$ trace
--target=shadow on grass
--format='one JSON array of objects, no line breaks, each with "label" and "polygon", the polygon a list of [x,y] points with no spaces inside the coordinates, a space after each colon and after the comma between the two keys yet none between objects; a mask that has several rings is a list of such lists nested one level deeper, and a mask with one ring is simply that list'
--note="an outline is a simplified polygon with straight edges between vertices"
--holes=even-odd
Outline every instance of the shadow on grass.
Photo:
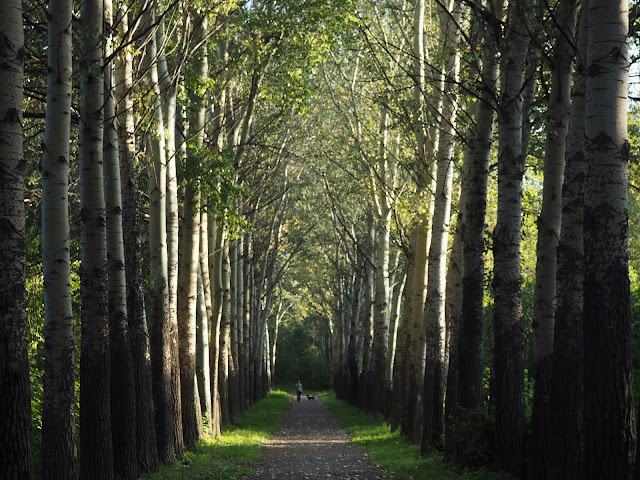
[{"label": "shadow on grass", "polygon": [[143,475],[141,479],[154,480],[224,480],[237,479],[252,472],[250,465],[262,459],[261,448],[262,443],[269,439],[279,429],[281,418],[291,405],[291,395],[281,391],[273,391],[264,399],[246,411],[244,415],[233,425],[226,427],[218,438],[213,441],[206,439],[199,441],[195,452],[187,451],[183,457],[170,465],[164,465],[151,475]]},{"label": "shadow on grass", "polygon": [[420,446],[408,443],[401,435],[399,431],[391,432],[390,425],[374,417],[343,401],[336,399],[335,394],[328,392],[323,392],[320,396],[323,402],[331,412],[340,422],[344,428],[354,447],[366,451],[372,462],[381,468],[395,480],[416,480],[420,479],[439,480],[506,480],[514,478],[498,472],[490,472],[483,469],[471,471],[456,472],[443,462],[442,454],[435,453],[427,457],[422,457],[420,453]]}]

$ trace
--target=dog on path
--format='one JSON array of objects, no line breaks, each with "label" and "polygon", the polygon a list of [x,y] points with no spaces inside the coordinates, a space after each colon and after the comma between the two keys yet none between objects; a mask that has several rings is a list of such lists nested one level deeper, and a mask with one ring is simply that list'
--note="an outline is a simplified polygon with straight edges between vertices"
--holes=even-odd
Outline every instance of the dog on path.
[{"label": "dog on path", "polygon": [[309,395],[307,394],[308,401],[313,401],[311,400],[315,401],[315,396],[313,395]]}]

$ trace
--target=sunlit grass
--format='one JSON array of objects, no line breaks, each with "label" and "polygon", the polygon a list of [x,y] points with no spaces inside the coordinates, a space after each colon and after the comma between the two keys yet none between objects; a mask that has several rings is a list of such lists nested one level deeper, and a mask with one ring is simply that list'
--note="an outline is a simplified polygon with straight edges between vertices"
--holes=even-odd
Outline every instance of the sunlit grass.
[{"label": "sunlit grass", "polygon": [[399,431],[392,432],[389,425],[336,398],[334,394],[326,392],[320,395],[323,402],[338,419],[345,429],[354,446],[367,452],[372,462],[381,468],[390,476],[397,480],[420,480],[424,479],[435,480],[506,480],[511,478],[503,474],[482,470],[457,472],[444,463],[441,454],[437,453],[426,458],[421,456],[419,446],[410,444],[400,435]]},{"label": "sunlit grass", "polygon": [[265,399],[253,406],[233,425],[224,429],[221,435],[214,441],[206,439],[199,442],[195,452],[186,452],[183,458],[170,465],[164,465],[151,475],[143,475],[142,478],[152,480],[224,480],[237,479],[252,472],[251,465],[262,459],[261,448],[262,443],[269,439],[279,428],[281,418],[290,406],[290,397],[287,393],[280,391],[272,391]]}]

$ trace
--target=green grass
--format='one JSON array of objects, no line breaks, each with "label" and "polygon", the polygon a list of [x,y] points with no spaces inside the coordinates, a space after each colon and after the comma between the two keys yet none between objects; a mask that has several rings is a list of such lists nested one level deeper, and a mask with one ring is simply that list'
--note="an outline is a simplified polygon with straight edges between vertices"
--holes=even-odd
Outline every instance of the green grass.
[{"label": "green grass", "polygon": [[263,442],[269,439],[279,428],[281,416],[288,410],[290,403],[290,397],[287,393],[280,391],[273,391],[263,400],[246,411],[244,415],[233,425],[224,429],[221,435],[214,441],[205,439],[199,442],[195,452],[186,451],[183,458],[170,465],[164,465],[157,471],[150,475],[144,475],[140,478],[151,480],[226,480],[235,479],[252,472],[251,464],[262,459],[261,448]]},{"label": "green grass", "polygon": [[392,433],[389,425],[336,398],[333,393],[325,392],[320,395],[323,402],[338,419],[345,429],[354,446],[367,452],[372,461],[392,477],[397,480],[507,480],[513,478],[504,474],[480,470],[457,472],[444,463],[442,455],[438,453],[425,458],[420,455],[420,446],[407,443],[398,431]]}]

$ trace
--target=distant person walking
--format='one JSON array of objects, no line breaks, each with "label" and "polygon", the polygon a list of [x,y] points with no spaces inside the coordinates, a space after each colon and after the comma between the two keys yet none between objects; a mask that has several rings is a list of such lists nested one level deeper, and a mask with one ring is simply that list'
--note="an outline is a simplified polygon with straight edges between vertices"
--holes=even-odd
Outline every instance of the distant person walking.
[{"label": "distant person walking", "polygon": [[301,397],[302,391],[302,384],[299,379],[296,385],[297,399],[299,403]]}]

